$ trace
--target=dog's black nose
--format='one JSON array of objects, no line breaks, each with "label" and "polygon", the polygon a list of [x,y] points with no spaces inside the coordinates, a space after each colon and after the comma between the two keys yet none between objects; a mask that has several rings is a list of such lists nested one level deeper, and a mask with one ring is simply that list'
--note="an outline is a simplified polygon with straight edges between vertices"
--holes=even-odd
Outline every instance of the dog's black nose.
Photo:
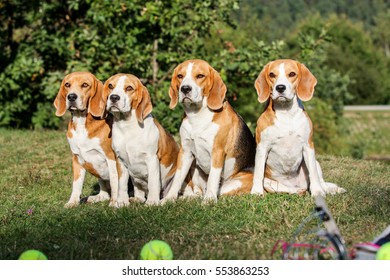
[{"label": "dog's black nose", "polygon": [[192,87],[188,85],[185,85],[181,86],[181,92],[186,95],[187,94],[192,90]]},{"label": "dog's black nose", "polygon": [[77,94],[73,93],[70,93],[67,97],[67,98],[70,102],[74,102],[77,98]]},{"label": "dog's black nose", "polygon": [[114,103],[120,100],[120,96],[116,94],[112,94],[111,96],[110,94],[110,100]]},{"label": "dog's black nose", "polygon": [[286,90],[286,86],[284,85],[277,85],[276,87],[276,91],[280,93],[282,93]]}]

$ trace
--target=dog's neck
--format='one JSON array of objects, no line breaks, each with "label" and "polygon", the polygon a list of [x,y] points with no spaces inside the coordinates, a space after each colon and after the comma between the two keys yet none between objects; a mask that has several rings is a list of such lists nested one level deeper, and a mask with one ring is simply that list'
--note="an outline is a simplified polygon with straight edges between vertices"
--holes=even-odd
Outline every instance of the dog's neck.
[{"label": "dog's neck", "polygon": [[71,112],[71,120],[70,124],[75,130],[80,125],[85,126],[87,117],[89,114],[91,118],[92,117],[88,112],[87,114],[87,110],[82,111],[76,110],[72,111]]},{"label": "dog's neck", "polygon": [[194,125],[201,126],[205,125],[212,120],[213,114],[214,112],[208,108],[207,103],[207,98],[203,98],[202,102],[192,103],[183,103],[184,110],[187,117],[190,123],[194,126]]},{"label": "dog's neck", "polygon": [[[138,120],[136,116],[135,109],[132,109],[128,112],[111,112],[114,118],[114,123],[117,125],[122,126],[126,126],[126,127],[130,125],[130,126],[144,128],[144,123],[140,123]],[[150,114],[143,119],[145,119],[150,116],[152,115]]]},{"label": "dog's neck", "polygon": [[75,130],[79,130],[80,129],[82,130],[86,128],[91,129],[98,127],[104,123],[106,123],[110,125],[112,124],[112,117],[108,116],[105,118],[94,117],[93,115],[87,112],[87,110],[83,110],[85,111],[71,111],[72,117],[71,116],[71,121],[69,123],[69,127]]},{"label": "dog's neck", "polygon": [[72,120],[76,120],[78,118],[86,118],[87,114],[88,116],[87,110],[79,111],[81,110],[73,110],[72,112],[71,110]]},{"label": "dog's neck", "polygon": [[268,105],[273,107],[272,108],[277,114],[290,115],[294,115],[300,112],[304,109],[303,106],[302,102],[298,99],[296,95],[294,95],[294,97],[290,100],[289,100],[282,102],[278,102],[274,100],[270,99],[270,104]]},{"label": "dog's neck", "polygon": [[71,131],[84,133],[86,125],[86,120],[88,115],[87,110],[82,111],[76,110],[72,111],[71,112],[71,119],[69,123],[68,122],[68,137],[73,137],[69,133]]},{"label": "dog's neck", "polygon": [[132,118],[132,115],[136,114],[132,112],[134,110],[132,110],[128,112],[123,113],[125,112],[113,111],[111,111],[111,113],[113,116],[115,121],[125,121],[130,122]]}]

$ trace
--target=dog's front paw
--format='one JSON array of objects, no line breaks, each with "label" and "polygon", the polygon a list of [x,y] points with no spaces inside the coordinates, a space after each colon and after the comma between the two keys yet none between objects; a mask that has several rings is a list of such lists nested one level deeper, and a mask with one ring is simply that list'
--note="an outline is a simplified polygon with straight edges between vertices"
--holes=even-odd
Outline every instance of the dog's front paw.
[{"label": "dog's front paw", "polygon": [[217,203],[217,199],[218,200],[216,196],[209,195],[205,195],[205,196],[202,201],[202,204],[205,205],[209,205]]},{"label": "dog's front paw", "polygon": [[251,190],[251,194],[261,196],[265,195],[264,194],[264,187],[262,183],[261,182],[261,181],[256,182],[256,179],[253,185]]},{"label": "dog's front paw", "polygon": [[110,206],[118,208],[125,207],[129,206],[130,203],[128,198],[126,199],[119,199],[114,202],[115,201],[110,202]]},{"label": "dog's front paw", "polygon": [[339,187],[338,186],[337,193],[342,194],[340,193],[344,193],[348,191],[347,190],[343,188]]},{"label": "dog's front paw", "polygon": [[203,195],[203,192],[201,188],[197,186],[192,186],[194,187],[187,186],[184,191],[182,196],[180,197],[183,198],[191,198],[198,197]]},{"label": "dog's front paw", "polygon": [[143,203],[145,202],[145,198],[137,197],[130,197],[128,201],[131,203]]},{"label": "dog's front paw", "polygon": [[156,206],[160,204],[160,201],[158,200],[148,200],[150,199],[146,200],[145,205],[150,206]]},{"label": "dog's front paw", "polygon": [[307,191],[307,189],[305,188],[298,188],[296,193],[300,196],[302,196],[306,195]]},{"label": "dog's front paw", "polygon": [[346,191],[345,189],[340,187],[333,183],[330,183],[326,182],[324,188],[326,191],[326,193],[333,194],[338,194],[345,193]]},{"label": "dog's front paw", "polygon": [[319,186],[317,187],[311,187],[311,196],[313,197],[317,196],[321,196],[325,197],[326,196],[326,192]]},{"label": "dog's front paw", "polygon": [[100,193],[96,195],[90,196],[87,198],[87,203],[95,203],[108,200],[110,199],[110,195],[106,192],[100,192]]},{"label": "dog's front paw", "polygon": [[160,205],[163,205],[169,202],[172,202],[176,200],[177,199],[177,195],[175,196],[167,196],[163,198],[160,202]]},{"label": "dog's front paw", "polygon": [[111,198],[109,205],[110,207],[114,207],[119,208],[128,206],[130,204],[128,195],[127,194],[125,195],[119,195],[115,198]]},{"label": "dog's front paw", "polygon": [[109,207],[119,208],[118,205],[118,201],[116,200],[111,199],[109,203]]},{"label": "dog's front paw", "polygon": [[73,208],[78,206],[80,204],[79,201],[68,201],[64,206],[64,207],[70,209],[68,208]]},{"label": "dog's front paw", "polygon": [[252,188],[251,193],[252,195],[263,196],[264,196],[264,189],[262,188]]}]

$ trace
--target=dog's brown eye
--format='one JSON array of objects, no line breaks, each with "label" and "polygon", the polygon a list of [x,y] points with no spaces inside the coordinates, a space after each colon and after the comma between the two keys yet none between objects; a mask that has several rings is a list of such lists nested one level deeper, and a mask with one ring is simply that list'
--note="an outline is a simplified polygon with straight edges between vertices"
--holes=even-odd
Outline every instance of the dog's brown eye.
[{"label": "dog's brown eye", "polygon": [[289,77],[293,77],[297,75],[296,74],[295,72],[290,72],[289,75]]},{"label": "dog's brown eye", "polygon": [[199,74],[195,77],[198,79],[199,79],[206,77],[202,74]]},{"label": "dog's brown eye", "polygon": [[82,88],[84,88],[88,87],[88,84],[87,83],[83,83],[82,86]]},{"label": "dog's brown eye", "polygon": [[108,88],[112,90],[114,88],[112,84],[110,84],[112,83],[108,84]]},{"label": "dog's brown eye", "polygon": [[274,73],[272,72],[268,75],[272,78],[275,78],[276,77]]},{"label": "dog's brown eye", "polygon": [[177,77],[177,78],[182,79],[183,77],[183,75],[182,74],[178,74]]},{"label": "dog's brown eye", "polygon": [[126,86],[126,91],[132,91],[133,89],[133,87],[129,86],[127,88]]},{"label": "dog's brown eye", "polygon": [[64,86],[67,88],[71,87],[70,86],[70,83],[67,82],[67,84],[66,82]]}]

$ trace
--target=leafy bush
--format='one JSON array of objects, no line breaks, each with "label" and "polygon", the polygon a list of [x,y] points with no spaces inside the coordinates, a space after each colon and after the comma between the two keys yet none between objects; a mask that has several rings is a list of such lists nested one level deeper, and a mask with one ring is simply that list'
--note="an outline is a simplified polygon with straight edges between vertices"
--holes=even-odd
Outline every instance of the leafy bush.
[{"label": "leafy bush", "polygon": [[164,117],[163,123],[176,133],[178,121],[173,121],[178,113],[167,109],[167,91],[172,71],[175,65],[187,58],[203,57],[202,52],[203,39],[216,21],[229,22],[231,10],[239,8],[236,0],[194,1],[190,0],[156,1],[144,1],[96,0],[92,1],[68,0],[66,6],[61,0],[55,0],[50,2],[14,0],[1,3],[5,11],[12,11],[11,14],[0,12],[1,19],[10,24],[0,26],[0,34],[6,36],[0,42],[5,65],[0,71],[0,104],[2,108],[0,119],[0,126],[35,127],[57,127],[59,123],[54,114],[54,109],[51,105],[64,75],[74,71],[90,71],[103,81],[115,73],[123,72],[135,74],[143,80],[150,90],[155,107],[156,115]]},{"label": "leafy bush", "polygon": [[9,64],[0,74],[0,104],[2,108],[0,111],[0,126],[24,127],[30,125],[32,121],[32,114],[37,108],[37,104],[42,96],[39,93],[39,84],[42,78],[43,68],[42,70],[43,61],[32,54],[31,49],[22,49],[16,56],[12,64]]}]

